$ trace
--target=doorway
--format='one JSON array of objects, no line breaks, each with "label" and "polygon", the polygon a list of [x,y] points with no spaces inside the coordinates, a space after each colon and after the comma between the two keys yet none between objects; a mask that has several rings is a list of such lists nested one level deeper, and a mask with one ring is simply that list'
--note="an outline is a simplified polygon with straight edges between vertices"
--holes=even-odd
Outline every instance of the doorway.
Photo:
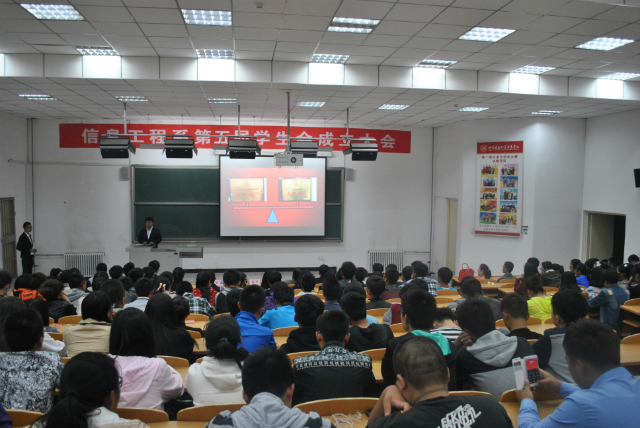
[{"label": "doorway", "polygon": [[8,271],[11,275],[13,277],[17,276],[17,263],[16,248],[15,217],[14,198],[4,198],[0,200],[0,234],[2,246],[2,262],[3,270]]},{"label": "doorway", "polygon": [[456,270],[457,234],[458,208],[458,199],[447,199],[448,206],[447,217],[447,230],[445,263],[448,268],[455,272]]},{"label": "doorway", "polygon": [[585,259],[596,258],[599,260],[606,259],[613,257],[620,262],[624,262],[624,253],[626,222],[626,216],[621,215],[587,212],[587,224],[585,246]]}]

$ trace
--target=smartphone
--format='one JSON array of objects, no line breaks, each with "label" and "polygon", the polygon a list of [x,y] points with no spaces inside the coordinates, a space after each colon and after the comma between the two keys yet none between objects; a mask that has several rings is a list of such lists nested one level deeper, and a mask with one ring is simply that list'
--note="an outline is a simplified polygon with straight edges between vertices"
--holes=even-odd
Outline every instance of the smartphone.
[{"label": "smartphone", "polygon": [[538,361],[538,357],[534,355],[532,356],[528,356],[524,358],[525,364],[526,364],[527,378],[531,387],[535,387],[540,379],[540,375]]},{"label": "smartphone", "polygon": [[526,372],[524,360],[520,358],[516,358],[512,360],[512,365],[514,372],[516,386],[516,390],[521,390],[524,388],[525,374]]},{"label": "smartphone", "polygon": [[512,360],[512,366],[513,366],[517,390],[523,390],[525,379],[529,381],[530,387],[536,387],[540,378],[538,360],[537,356],[528,356],[524,358],[516,358]]}]

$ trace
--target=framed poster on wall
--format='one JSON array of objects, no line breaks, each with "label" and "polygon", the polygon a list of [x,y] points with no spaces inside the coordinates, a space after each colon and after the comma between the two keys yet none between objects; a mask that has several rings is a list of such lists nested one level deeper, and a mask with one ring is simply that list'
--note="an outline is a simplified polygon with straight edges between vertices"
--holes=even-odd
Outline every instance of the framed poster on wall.
[{"label": "framed poster on wall", "polygon": [[521,236],[522,214],[523,141],[511,141],[509,142],[485,142],[477,143],[476,207],[475,234],[511,236]]}]

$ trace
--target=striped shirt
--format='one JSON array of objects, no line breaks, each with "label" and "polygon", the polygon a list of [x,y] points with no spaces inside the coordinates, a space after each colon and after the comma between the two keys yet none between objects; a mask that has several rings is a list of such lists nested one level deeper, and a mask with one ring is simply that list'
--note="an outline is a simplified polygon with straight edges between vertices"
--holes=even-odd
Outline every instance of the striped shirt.
[{"label": "striped shirt", "polygon": [[431,330],[431,333],[436,333],[436,332],[440,333],[448,339],[448,340],[455,341],[459,335],[462,331],[462,329],[458,328],[443,328],[445,327]]}]

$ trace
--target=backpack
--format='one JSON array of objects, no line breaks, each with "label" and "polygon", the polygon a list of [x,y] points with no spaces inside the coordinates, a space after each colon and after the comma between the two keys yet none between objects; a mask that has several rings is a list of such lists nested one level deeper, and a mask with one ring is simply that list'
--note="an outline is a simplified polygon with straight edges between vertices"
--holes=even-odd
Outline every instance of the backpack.
[{"label": "backpack", "polygon": [[473,277],[474,273],[473,269],[469,268],[468,264],[464,263],[463,263],[459,272],[458,278],[458,282],[460,282],[465,278],[470,276]]},{"label": "backpack", "polygon": [[18,297],[23,301],[34,299],[40,296],[37,290],[20,289],[14,290],[14,296],[17,292],[18,293],[20,294],[15,297]]}]

